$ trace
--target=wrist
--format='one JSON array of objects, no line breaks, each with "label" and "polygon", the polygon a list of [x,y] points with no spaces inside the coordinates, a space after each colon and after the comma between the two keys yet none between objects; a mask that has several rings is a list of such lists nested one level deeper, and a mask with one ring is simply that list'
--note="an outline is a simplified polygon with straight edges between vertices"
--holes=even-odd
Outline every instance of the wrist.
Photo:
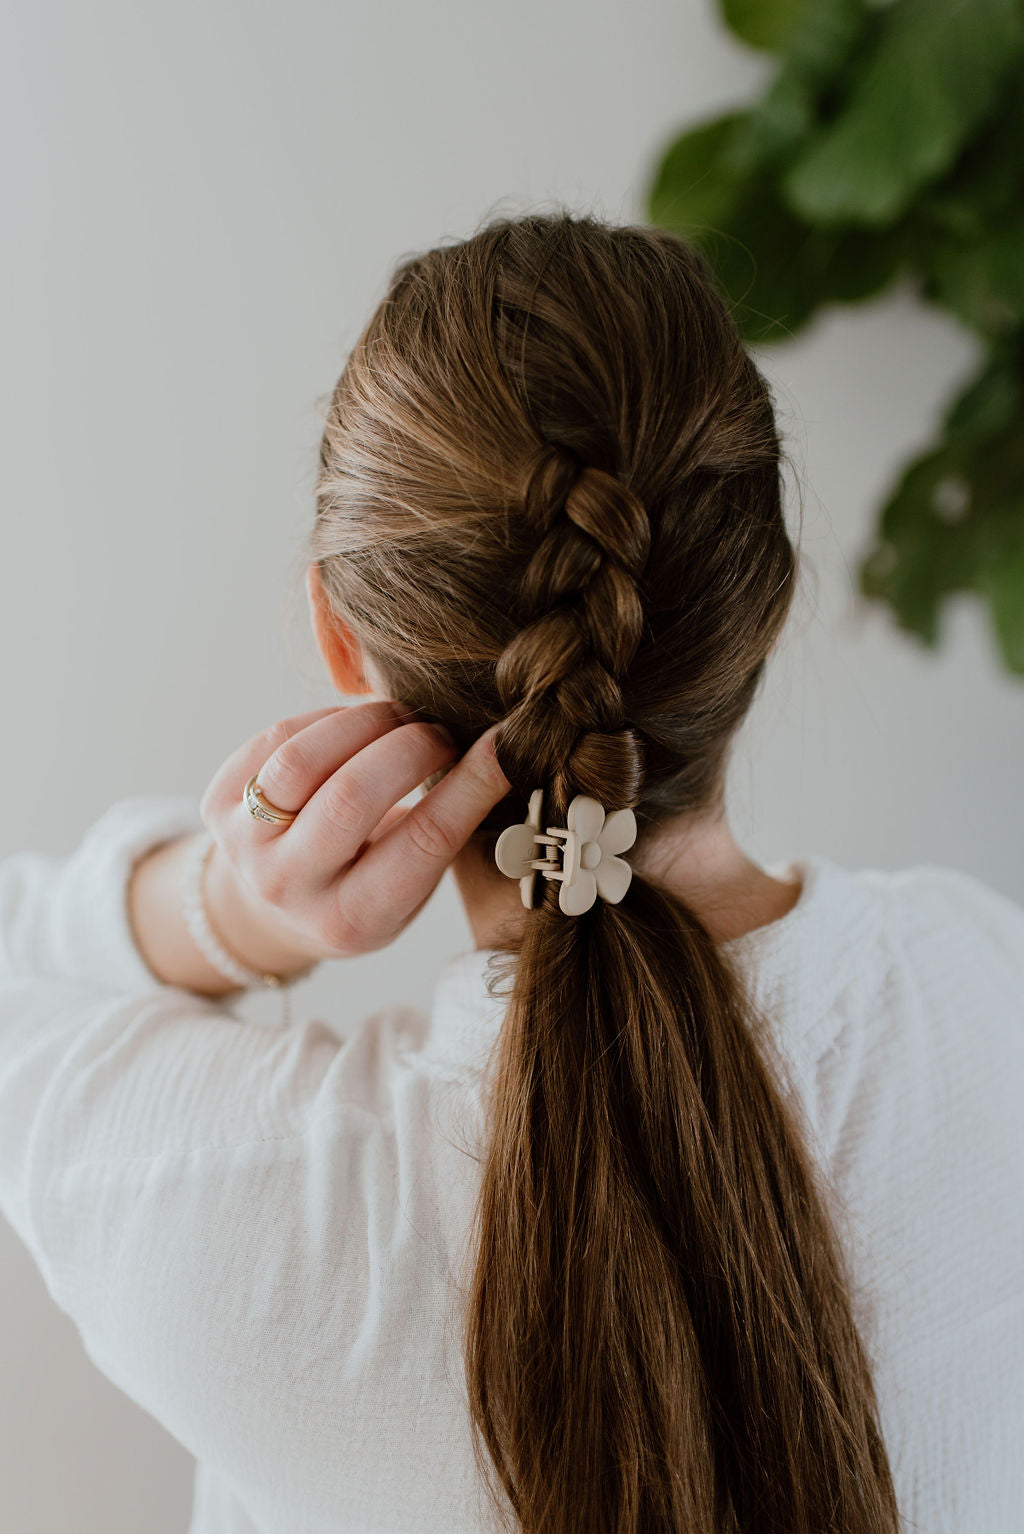
[{"label": "wrist", "polygon": [[308,947],[274,908],[262,901],[238,879],[219,845],[214,843],[206,862],[203,890],[207,917],[217,936],[229,953],[248,968],[262,974],[271,974],[283,979],[295,978],[311,969],[323,956]]}]

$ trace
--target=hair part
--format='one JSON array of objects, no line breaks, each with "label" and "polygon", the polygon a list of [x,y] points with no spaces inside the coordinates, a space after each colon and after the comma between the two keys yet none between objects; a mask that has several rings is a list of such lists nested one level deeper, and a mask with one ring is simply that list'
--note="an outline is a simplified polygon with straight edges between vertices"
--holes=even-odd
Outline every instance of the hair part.
[{"label": "hair part", "polygon": [[[514,790],[474,833],[484,849],[542,785],[546,819],[561,822],[575,793],[636,811],[640,831],[716,804],[730,747],[791,604],[798,564],[784,525],[773,404],[700,255],[670,233],[563,214],[496,220],[471,237],[404,261],[350,356],[333,396],[323,436],[312,546],[328,595],[402,703],[449,728],[462,747],[498,720],[497,756]],[[474,1220],[475,1267],[465,1319],[466,1379],[480,1462],[504,1511],[528,1534],[569,1534],[569,1530],[887,1534],[899,1525],[892,1482],[829,1201],[763,1020],[698,917],[677,897],[635,872],[623,902],[566,918],[548,880],[511,947],[515,973],[487,1092],[489,1143]]]}]

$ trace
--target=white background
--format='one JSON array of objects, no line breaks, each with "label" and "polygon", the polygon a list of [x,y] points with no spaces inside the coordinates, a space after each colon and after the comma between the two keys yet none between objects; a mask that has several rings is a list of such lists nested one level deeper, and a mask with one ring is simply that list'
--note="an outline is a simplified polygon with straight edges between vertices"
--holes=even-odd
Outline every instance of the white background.
[{"label": "white background", "polygon": [[[4,733],[0,851],[66,851],[113,800],[132,793],[200,792],[233,746],[281,716],[336,701],[309,641],[301,582],[320,405],[399,255],[472,230],[487,215],[564,204],[622,221],[642,217],[644,188],[656,155],[677,128],[749,97],[766,65],[725,35],[708,0],[521,0],[512,8],[468,0],[380,5],[292,0],[287,4],[39,0],[10,16],[0,51],[0,154],[4,158],[2,540],[0,583]],[[801,492],[790,513],[806,566],[801,600],[740,746],[731,778],[734,829],[763,862],[819,849],[856,868],[930,862],[962,868],[1024,901],[1021,763],[1024,752],[1024,688],[1000,673],[986,615],[965,597],[949,609],[940,652],[930,653],[852,597],[852,574],[879,496],[902,461],[927,443],[941,407],[975,365],[971,338],[902,290],[869,307],[827,313],[803,339],[765,356]],[[0,1235],[0,1526],[20,1534],[182,1534],[189,1518],[192,1460],[165,1432],[98,1374],[7,1226]],[[441,963],[469,941],[454,887],[447,879],[414,928],[389,952],[323,971],[295,999],[346,1026],[387,1001],[423,1001]]]}]

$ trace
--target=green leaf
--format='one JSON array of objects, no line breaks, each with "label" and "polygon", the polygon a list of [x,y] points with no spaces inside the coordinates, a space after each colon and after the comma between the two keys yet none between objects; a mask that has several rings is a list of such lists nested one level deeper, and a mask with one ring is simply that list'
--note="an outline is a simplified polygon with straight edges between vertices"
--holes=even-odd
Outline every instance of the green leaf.
[{"label": "green leaf", "polygon": [[929,647],[937,643],[941,599],[951,591],[972,586],[977,566],[976,532],[967,519],[942,521],[945,506],[958,515],[970,510],[970,491],[962,474],[959,454],[945,442],[940,448],[922,456],[908,468],[882,511],[877,541],[860,565],[859,576],[860,590],[869,596],[884,599],[893,609],[901,626],[918,635]]},{"label": "green leaf", "polygon": [[918,200],[917,210],[927,230],[922,250],[923,265],[928,266],[929,245],[936,232],[965,241],[985,241],[1010,211],[1024,204],[1024,92],[1017,87],[1005,91],[999,107],[943,179],[926,188]]},{"label": "green leaf", "polygon": [[772,86],[739,123],[730,148],[730,159],[738,171],[750,171],[777,162],[817,125],[818,100],[824,88],[830,85],[863,32],[866,13],[863,0],[817,0],[808,8]]},{"label": "green leaf", "polygon": [[701,124],[677,138],[663,155],[648,197],[649,217],[653,223],[685,233],[717,228],[727,221],[740,195],[742,181],[729,161],[727,152],[741,114],[732,113]]},{"label": "green leaf", "polygon": [[898,238],[861,231],[814,230],[794,218],[766,180],[755,180],[746,186],[725,229],[699,239],[734,310],[734,318],[745,340],[756,344],[783,339],[796,333],[824,303],[855,301],[883,288],[900,268],[904,251]]},{"label": "green leaf", "polygon": [[783,193],[793,210],[809,222],[883,225],[902,215],[919,189],[949,169],[968,138],[994,107],[1000,91],[1024,52],[1024,25],[1018,0],[894,0],[883,16],[884,27],[875,50],[854,82],[847,104],[827,131],[798,156],[782,180]]},{"label": "green leaf", "polygon": [[1018,218],[1017,222],[990,237],[986,243],[941,243],[934,252],[926,291],[948,307],[968,324],[983,332],[998,334],[1024,324],[1024,219]]},{"label": "green leaf", "polygon": [[946,414],[940,443],[908,467],[881,514],[877,541],[859,566],[859,585],[864,594],[887,601],[901,625],[931,645],[936,644],[942,599],[955,590],[974,589],[988,601],[1002,653],[1010,669],[1024,673],[1024,419],[1021,411],[1020,342],[1018,336],[976,377]]},{"label": "green leaf", "polygon": [[737,37],[754,48],[776,51],[784,48],[804,14],[813,9],[814,0],[721,0],[721,9],[724,20]]},{"label": "green leaf", "polygon": [[944,422],[945,429],[951,436],[982,438],[997,436],[1012,428],[1016,417],[1024,414],[1024,395],[1022,391],[1022,375],[1012,345],[992,355],[988,363],[964,390],[947,413]]},{"label": "green leaf", "polygon": [[1007,668],[1024,676],[1024,418],[1019,413],[1004,430],[979,444],[975,465],[976,520],[979,526],[977,588],[989,602],[996,636]]},{"label": "green leaf", "polygon": [[[722,290],[731,304],[733,317],[744,340],[756,344],[784,339],[798,331],[810,318],[816,297],[801,276],[798,246],[793,243],[809,234],[802,226],[794,226],[790,235],[779,217],[773,225],[769,220],[777,211],[777,204],[759,224],[753,245],[744,219],[729,231],[701,241]],[[744,212],[753,213],[753,206]]]},{"label": "green leaf", "polygon": [[979,573],[979,588],[987,599],[991,610],[996,637],[1005,663],[1011,671],[1024,676],[1024,501],[1019,509],[1019,523],[1015,538],[1007,539],[997,551],[996,557],[984,562]]}]

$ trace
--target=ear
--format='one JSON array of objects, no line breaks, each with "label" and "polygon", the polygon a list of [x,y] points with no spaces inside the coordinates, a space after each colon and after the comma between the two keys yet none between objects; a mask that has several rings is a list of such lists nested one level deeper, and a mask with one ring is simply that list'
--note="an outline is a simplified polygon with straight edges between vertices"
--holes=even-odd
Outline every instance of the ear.
[{"label": "ear", "polygon": [[360,695],[370,693],[372,689],[364,674],[361,649],[354,631],[338,617],[331,607],[321,579],[318,565],[314,562],[306,570],[306,586],[312,624],[318,647],[336,688],[342,695]]}]

